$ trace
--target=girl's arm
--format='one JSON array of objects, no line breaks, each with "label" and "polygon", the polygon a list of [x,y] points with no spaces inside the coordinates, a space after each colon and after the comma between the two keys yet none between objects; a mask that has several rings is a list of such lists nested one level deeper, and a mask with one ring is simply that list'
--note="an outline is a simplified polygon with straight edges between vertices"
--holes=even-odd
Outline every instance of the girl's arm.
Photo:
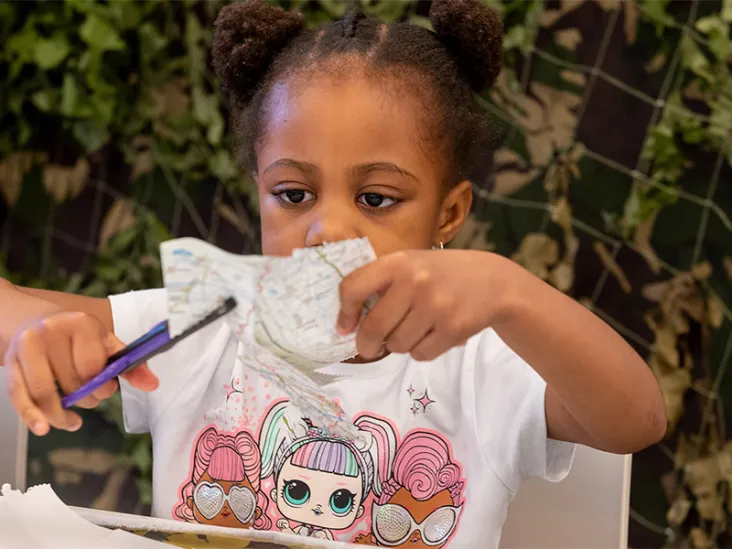
[{"label": "girl's arm", "polygon": [[492,326],[509,347],[531,365],[547,383],[546,408],[548,434],[554,439],[583,444],[613,453],[632,453],[660,440],[665,434],[667,422],[663,397],[653,374],[641,357],[610,327],[584,307],[510,261],[502,258],[504,265],[487,270],[497,281],[487,283],[502,289]]},{"label": "girl's arm", "polygon": [[74,311],[81,312],[94,317],[102,323],[108,331],[113,332],[113,325],[111,307],[108,299],[91,298],[58,292],[25,288],[15,286],[7,280],[0,278],[0,357],[4,356],[13,337],[22,329],[45,317],[64,311]]},{"label": "girl's arm", "polygon": [[[666,420],[662,393],[650,369],[623,339],[595,315],[505,257],[482,251],[460,250],[431,251],[411,250],[384,256],[348,275],[341,284],[341,311],[338,322],[340,334],[352,333],[358,326],[357,343],[360,355],[365,359],[382,357],[385,346],[390,352],[409,353],[418,360],[431,360],[486,328],[494,328],[507,345],[535,370],[548,385],[545,403],[548,433],[551,438],[587,445],[613,453],[630,453],[655,443],[665,434]],[[379,300],[361,321],[363,307],[373,295],[380,295]]]}]

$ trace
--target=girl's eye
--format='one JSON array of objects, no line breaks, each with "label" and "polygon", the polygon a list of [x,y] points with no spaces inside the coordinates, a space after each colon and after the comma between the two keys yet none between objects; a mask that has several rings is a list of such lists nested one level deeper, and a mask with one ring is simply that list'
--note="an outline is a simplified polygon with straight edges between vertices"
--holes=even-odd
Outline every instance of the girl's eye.
[{"label": "girl's eye", "polygon": [[349,513],[352,509],[355,497],[355,494],[345,489],[336,490],[331,496],[330,501],[330,506],[334,513],[339,516],[343,516]]},{"label": "girl's eye", "polygon": [[290,481],[285,481],[284,494],[285,499],[291,506],[298,507],[304,505],[308,500],[310,496],[310,490],[307,484],[298,480],[294,480]]},{"label": "girl's eye", "polygon": [[302,189],[286,189],[275,193],[274,194],[278,199],[288,204],[300,204],[312,200],[314,197],[313,193]]},{"label": "girl's eye", "polygon": [[365,205],[372,208],[385,208],[393,205],[398,201],[394,199],[381,194],[375,193],[364,193],[358,197],[360,202]]}]

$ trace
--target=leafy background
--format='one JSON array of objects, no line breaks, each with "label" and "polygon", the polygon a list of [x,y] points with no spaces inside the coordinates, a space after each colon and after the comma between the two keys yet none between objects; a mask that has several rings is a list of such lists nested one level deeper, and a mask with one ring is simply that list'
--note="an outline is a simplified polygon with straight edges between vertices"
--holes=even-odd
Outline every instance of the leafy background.
[{"label": "leafy background", "polygon": [[[476,209],[454,246],[489,249],[508,256],[585,304],[621,332],[647,358],[664,391],[670,426],[666,440],[634,458],[630,542],[633,547],[732,547],[732,377],[727,372],[732,353],[732,90],[731,1],[607,0],[485,0],[503,13],[507,64],[495,89],[480,97],[500,136],[489,183],[476,187]],[[167,238],[186,235],[203,238],[238,254],[259,251],[255,189],[233,164],[227,127],[227,105],[209,65],[212,23],[223,1],[108,1],[0,2],[0,274],[16,283],[98,296],[160,285],[158,245]],[[68,503],[144,514],[150,501],[150,438],[122,435],[119,400],[112,400],[101,410],[85,413],[85,426],[79,434],[57,433],[30,442],[29,482],[50,482]],[[364,9],[390,21],[400,19],[427,26],[428,1],[359,0]],[[281,0],[282,7],[303,10],[311,26],[342,15],[347,3],[340,0]]]}]

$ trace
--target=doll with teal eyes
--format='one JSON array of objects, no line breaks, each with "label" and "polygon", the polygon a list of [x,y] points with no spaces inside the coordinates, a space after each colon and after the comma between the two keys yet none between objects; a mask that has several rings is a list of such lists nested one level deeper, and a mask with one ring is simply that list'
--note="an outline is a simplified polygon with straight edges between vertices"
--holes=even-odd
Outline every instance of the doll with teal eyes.
[{"label": "doll with teal eyes", "polygon": [[270,496],[283,518],[275,523],[281,531],[298,535],[334,540],[333,531],[349,530],[364,513],[364,501],[372,490],[377,491],[388,475],[394,451],[394,436],[390,425],[375,418],[363,417],[355,422],[363,434],[363,439],[357,442],[345,440],[314,428],[307,419],[293,422],[287,415],[287,402],[282,402],[271,409],[262,427],[260,438],[260,446],[262,453],[262,479],[272,475],[274,484]]}]

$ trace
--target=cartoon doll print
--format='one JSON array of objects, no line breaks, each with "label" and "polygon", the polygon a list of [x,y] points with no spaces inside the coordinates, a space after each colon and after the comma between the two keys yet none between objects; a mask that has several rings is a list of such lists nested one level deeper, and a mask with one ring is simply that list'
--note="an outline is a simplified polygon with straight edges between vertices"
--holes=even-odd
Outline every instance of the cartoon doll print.
[{"label": "cartoon doll print", "polygon": [[259,449],[253,437],[246,430],[234,435],[222,434],[214,427],[208,427],[197,439],[194,452],[191,479],[182,487],[181,494],[182,502],[174,509],[174,517],[186,521],[209,525],[266,530],[271,527],[271,522],[266,513],[268,500],[260,488],[260,474],[261,466]]},{"label": "cartoon doll print", "polygon": [[441,437],[429,431],[414,430],[407,435],[400,445],[394,458],[391,478],[383,485],[378,501],[373,502],[371,512],[371,533],[357,535],[353,543],[388,547],[435,548],[444,547],[456,529],[463,503],[462,496],[464,485],[460,466],[451,460],[449,446]]},{"label": "cartoon doll print", "polygon": [[277,521],[277,526],[281,531],[298,535],[333,540],[335,531],[347,531],[364,512],[364,501],[375,486],[380,487],[388,478],[395,445],[395,435],[390,426],[381,420],[365,416],[356,421],[360,436],[357,442],[343,439],[313,427],[307,419],[301,418],[287,402],[280,402],[271,409],[260,430],[260,447],[262,455],[262,478],[273,477],[272,499],[283,518]]}]

